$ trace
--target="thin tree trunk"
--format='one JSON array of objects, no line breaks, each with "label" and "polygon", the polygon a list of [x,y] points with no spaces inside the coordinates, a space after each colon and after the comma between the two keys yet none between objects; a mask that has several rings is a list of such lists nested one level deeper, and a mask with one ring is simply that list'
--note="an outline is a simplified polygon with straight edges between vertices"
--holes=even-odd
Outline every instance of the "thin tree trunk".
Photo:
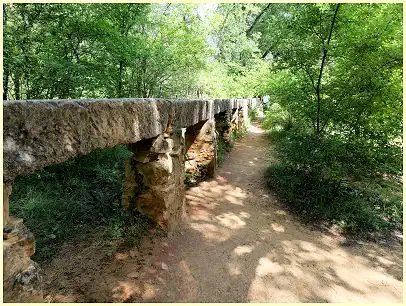
[{"label": "thin tree trunk", "polygon": [[118,94],[117,92],[118,97],[122,97],[123,80],[123,63],[121,60],[119,63],[119,77],[118,90]]},{"label": "thin tree trunk", "polygon": [[146,80],[147,62],[147,58],[145,57],[143,57],[142,62],[142,97],[145,97],[146,95]]},{"label": "thin tree trunk", "polygon": [[[9,60],[5,61],[3,56],[4,69],[3,84],[3,100],[7,100],[8,98],[8,90],[9,76],[9,72],[8,61]],[[3,4],[3,26],[4,32],[6,29],[7,21],[7,17],[6,4]],[[4,56],[5,54],[8,59],[9,54],[7,54],[8,50],[7,45],[7,35],[4,35]]]},{"label": "thin tree trunk", "polygon": [[272,48],[273,47],[269,47],[262,55],[261,58],[263,59],[268,55]]},{"label": "thin tree trunk", "polygon": [[327,43],[327,45],[323,45],[323,53],[318,80],[316,89],[317,95],[317,110],[316,121],[317,119],[316,126],[316,134],[319,135],[320,133],[320,121],[321,99],[321,82],[323,70],[324,68],[328,50],[334,26],[340,4],[339,2],[336,6],[331,26]]},{"label": "thin tree trunk", "polygon": [[8,89],[9,75],[8,66],[7,68],[5,64],[4,72],[3,95],[3,100],[7,100],[8,98]]},{"label": "thin tree trunk", "polygon": [[20,75],[16,75],[14,80],[14,84],[15,98],[16,100],[20,100],[21,99],[20,90]]}]

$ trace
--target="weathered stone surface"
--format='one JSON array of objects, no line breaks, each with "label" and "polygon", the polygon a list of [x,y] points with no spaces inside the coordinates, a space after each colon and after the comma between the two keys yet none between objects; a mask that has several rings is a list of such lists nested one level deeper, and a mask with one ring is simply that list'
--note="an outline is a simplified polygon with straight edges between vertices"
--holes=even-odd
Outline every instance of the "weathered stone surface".
[{"label": "weathered stone surface", "polygon": [[225,112],[222,112],[215,116],[215,127],[219,137],[223,139],[225,143],[230,143],[231,141],[231,116]]},{"label": "weathered stone surface", "polygon": [[35,242],[33,234],[24,226],[22,222],[18,221],[22,219],[16,219],[16,224],[12,224],[10,228],[18,232],[17,236],[18,238],[17,240],[11,239],[3,239],[3,274],[4,280],[11,278],[27,267],[31,256],[35,253]]},{"label": "weathered stone surface", "polygon": [[[122,199],[124,207],[130,210],[138,210],[152,217],[153,220],[163,228],[170,230],[174,229],[182,216],[184,212],[184,188],[183,175],[184,171],[183,144],[182,136],[172,135],[172,138],[165,138],[161,135],[156,138],[142,143],[141,147],[134,144],[130,146],[135,155],[126,163],[123,198]],[[150,148],[146,147],[149,142]]]},{"label": "weathered stone surface", "polygon": [[214,175],[216,164],[216,122],[212,119],[188,128],[186,131],[187,154],[186,152],[187,163],[186,171],[199,177],[213,177]]},{"label": "weathered stone surface", "polygon": [[9,218],[9,199],[12,189],[12,184],[9,182],[3,184],[3,227],[8,224]]},{"label": "weathered stone surface", "polygon": [[15,276],[12,283],[3,282],[3,298],[4,302],[21,303],[29,302],[34,303],[39,303],[44,302],[43,298],[41,269],[39,268],[38,264],[31,260],[30,259],[27,268],[22,271]]},{"label": "weathered stone surface", "polygon": [[9,222],[2,232],[16,231],[18,235],[10,239],[3,239],[3,291],[4,301],[9,302],[31,302],[35,301],[40,302],[42,297],[41,286],[41,281],[38,267],[30,258],[35,252],[35,242],[33,234],[25,227],[21,219],[10,217]]},{"label": "weathered stone surface", "polygon": [[[3,200],[5,204],[3,210],[3,219],[5,226],[3,230],[3,278],[4,300],[8,302],[42,302],[41,277],[38,266],[29,258],[35,253],[35,243],[33,235],[25,228],[21,219],[9,218],[8,201],[11,191],[11,182],[15,177],[29,173],[49,165],[59,163],[76,156],[86,154],[96,149],[114,146],[118,144],[129,144],[129,149],[135,154],[126,162],[124,188],[122,200],[124,207],[130,210],[136,209],[149,215],[160,225],[170,231],[175,228],[184,213],[184,194],[185,148],[188,149],[188,171],[194,169],[201,171],[203,167],[209,177],[214,175],[216,156],[216,128],[222,130],[226,136],[243,124],[248,107],[254,100],[246,99],[202,100],[121,99],[117,100],[25,101],[5,101],[4,106],[4,151]],[[219,113],[226,123],[220,128],[213,119]],[[184,138],[180,129],[186,127],[186,134]]]},{"label": "weathered stone surface", "polygon": [[78,155],[83,155],[100,148],[112,147],[118,144],[131,144],[143,139],[152,138],[164,133],[170,121],[174,130],[194,125],[199,122],[213,118],[215,114],[226,111],[230,114],[232,109],[253,103],[254,99],[185,100],[147,99],[108,99],[106,100],[41,100],[19,101],[5,101],[3,107],[3,122],[4,166],[3,181],[10,181],[20,175],[24,175],[49,165],[60,163]]}]

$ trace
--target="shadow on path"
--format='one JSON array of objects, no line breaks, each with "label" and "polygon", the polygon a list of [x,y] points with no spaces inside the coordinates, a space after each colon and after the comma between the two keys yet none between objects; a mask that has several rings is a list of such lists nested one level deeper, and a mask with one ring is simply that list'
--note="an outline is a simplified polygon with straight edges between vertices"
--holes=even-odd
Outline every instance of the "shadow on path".
[{"label": "shadow on path", "polygon": [[[108,247],[95,244],[76,252],[71,247],[64,251],[78,262],[92,261],[86,268],[76,269],[74,260],[55,260],[52,264],[62,270],[77,274],[64,276],[59,295],[52,296],[50,301],[125,302],[386,302],[402,302],[402,247],[385,248],[372,244],[343,246],[343,238],[312,230],[296,221],[277,201],[269,192],[262,181],[268,157],[268,139],[263,130],[255,126],[251,126],[247,137],[238,142],[217,173],[216,179],[202,183],[186,191],[187,215],[181,229],[168,238],[157,238],[146,240],[142,248],[121,253],[114,252],[106,257]],[[48,283],[62,278],[52,273],[47,275]],[[86,279],[86,272],[88,268],[90,277]]]}]

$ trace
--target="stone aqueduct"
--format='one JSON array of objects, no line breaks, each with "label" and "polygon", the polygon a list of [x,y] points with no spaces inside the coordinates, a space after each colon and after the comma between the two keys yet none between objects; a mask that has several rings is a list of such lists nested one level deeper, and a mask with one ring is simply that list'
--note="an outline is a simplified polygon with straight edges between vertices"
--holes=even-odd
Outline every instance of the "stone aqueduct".
[{"label": "stone aqueduct", "polygon": [[122,198],[123,206],[128,209],[137,209],[149,215],[161,226],[170,230],[174,229],[184,212],[184,183],[185,159],[187,159],[187,171],[193,171],[205,168],[209,176],[213,176],[216,165],[216,137],[223,137],[226,142],[230,140],[231,133],[247,124],[248,108],[256,105],[256,99],[178,100],[156,99],[101,99],[99,100],[51,100],[5,101],[3,107],[3,284],[3,298],[5,302],[41,301],[42,297],[40,276],[37,264],[29,258],[35,253],[35,241],[33,236],[23,224],[23,220],[9,216],[9,198],[11,194],[13,180],[18,176],[22,176],[50,165],[60,163],[79,155],[85,155],[95,150],[115,146],[119,144],[127,144],[133,155],[126,163],[124,185]]}]

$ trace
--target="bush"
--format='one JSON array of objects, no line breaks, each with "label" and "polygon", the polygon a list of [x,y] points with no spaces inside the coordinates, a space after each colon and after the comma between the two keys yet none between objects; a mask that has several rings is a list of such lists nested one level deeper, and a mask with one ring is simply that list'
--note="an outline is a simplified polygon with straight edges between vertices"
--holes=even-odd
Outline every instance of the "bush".
[{"label": "bush", "polygon": [[285,110],[282,106],[277,103],[273,103],[273,104],[269,106],[267,111],[265,112],[265,116],[263,121],[262,122],[262,127],[267,130],[272,132],[274,131],[289,130],[292,126],[292,118],[289,113],[289,112]]},{"label": "bush", "polygon": [[348,233],[373,232],[378,231],[382,232],[394,229],[401,229],[403,216],[402,207],[401,185],[392,182],[389,186],[383,186],[382,181],[377,178],[373,181],[369,181],[369,185],[362,186],[358,183],[346,184],[340,181],[323,179],[313,173],[295,169],[285,164],[277,164],[269,167],[265,174],[268,186],[277,192],[278,196],[289,204],[290,209],[300,214],[306,221],[326,221],[331,224],[336,224],[340,226]]},{"label": "bush", "polygon": [[251,122],[252,121],[257,120],[258,118],[258,108],[260,107],[256,106],[254,107],[250,107],[248,110],[248,116]]},{"label": "bush", "polygon": [[339,135],[327,135],[323,137],[317,137],[305,133],[301,133],[297,127],[293,126],[288,129],[269,132],[274,145],[278,162],[267,169],[266,178],[269,187],[275,190],[281,198],[285,200],[293,210],[298,212],[307,219],[325,221],[342,226],[345,231],[352,233],[358,233],[363,231],[372,232],[377,231],[381,232],[388,231],[395,228],[399,229],[403,219],[402,204],[402,185],[394,179],[402,170],[400,161],[401,151],[398,147],[388,147],[384,150],[376,149],[375,145],[359,139],[351,142]]}]

